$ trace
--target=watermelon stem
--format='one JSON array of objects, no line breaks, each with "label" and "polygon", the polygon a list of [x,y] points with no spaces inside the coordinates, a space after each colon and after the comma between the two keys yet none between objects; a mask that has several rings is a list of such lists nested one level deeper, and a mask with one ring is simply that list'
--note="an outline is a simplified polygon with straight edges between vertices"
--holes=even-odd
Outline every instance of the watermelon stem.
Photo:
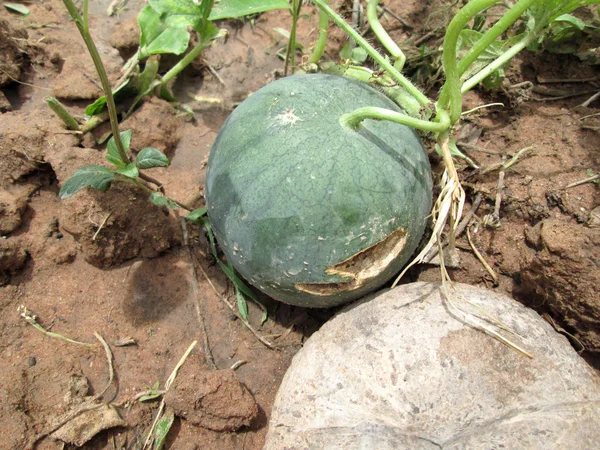
[{"label": "watermelon stem", "polygon": [[399,113],[385,108],[375,107],[363,107],[357,109],[350,113],[345,114],[340,117],[339,121],[342,127],[355,131],[358,130],[361,124],[365,119],[382,120],[386,120],[402,124],[414,128],[425,131],[440,133],[448,131],[451,125],[449,116],[445,111],[441,110],[438,114],[438,122],[428,121],[412,117],[403,113]]},{"label": "watermelon stem", "polygon": [[448,26],[444,39],[442,57],[442,63],[446,79],[436,106],[440,108],[449,110],[451,122],[455,123],[460,119],[460,115],[462,111],[462,97],[460,89],[461,85],[457,56],[457,43],[461,32],[470,20],[478,13],[496,4],[497,0],[472,0],[459,10]]},{"label": "watermelon stem", "polygon": [[428,105],[432,103],[430,99],[425,95],[390,63],[388,59],[384,57],[372,46],[340,16],[331,8],[327,4],[326,0],[313,0],[313,3],[318,6],[321,10],[326,12],[331,19],[350,37],[356,41],[367,53],[373,59],[384,69],[403,87],[422,105]]},{"label": "watermelon stem", "polygon": [[[316,43],[311,56],[308,62],[310,63],[317,64],[321,58],[323,56],[327,40],[328,29],[329,25],[329,17],[325,11],[319,9],[319,36]],[[329,0],[323,0],[327,4]]]},{"label": "watermelon stem", "polygon": [[367,5],[367,18],[371,29],[381,43],[396,60],[393,67],[400,72],[402,70],[406,61],[406,57],[400,48],[384,29],[379,20],[377,14],[377,7],[380,0],[368,0]]}]

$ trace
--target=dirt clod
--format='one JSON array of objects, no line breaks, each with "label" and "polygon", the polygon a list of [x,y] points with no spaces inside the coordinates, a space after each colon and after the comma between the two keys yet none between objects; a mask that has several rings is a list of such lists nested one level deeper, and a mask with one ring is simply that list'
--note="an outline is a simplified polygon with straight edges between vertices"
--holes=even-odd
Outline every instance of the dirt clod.
[{"label": "dirt clod", "polygon": [[23,65],[26,60],[26,51],[27,33],[25,29],[13,27],[8,21],[2,19],[0,22],[0,86],[20,80],[22,71]]},{"label": "dirt clod", "polygon": [[181,241],[179,223],[175,217],[164,210],[151,204],[147,199],[147,195],[132,186],[114,182],[109,194],[88,189],[79,193],[65,201],[60,221],[64,229],[73,236],[78,243],[87,261],[97,267],[105,268],[117,265],[127,260],[135,257],[152,258]]},{"label": "dirt clod", "polygon": [[576,223],[553,219],[546,219],[539,226],[539,239],[533,237],[535,228],[530,231],[528,241],[539,242],[541,248],[533,257],[524,260],[521,271],[522,287],[526,293],[535,297],[534,303],[543,304],[549,308],[555,317],[576,331],[575,335],[584,345],[589,352],[600,353],[600,300],[598,296],[598,287],[600,283],[600,229],[592,229]]},{"label": "dirt clod", "polygon": [[258,414],[258,407],[250,392],[241,384],[234,371],[229,369],[214,371],[197,371],[190,365],[183,367],[174,383],[165,396],[165,403],[171,407],[177,415],[196,425],[216,431],[234,431],[244,426],[248,426]]},{"label": "dirt clod", "polygon": [[48,170],[45,158],[46,152],[52,152],[64,147],[76,145],[78,139],[71,135],[62,133],[64,128],[60,125],[60,120],[53,116],[49,110],[44,108],[31,113],[11,112],[3,114],[0,123],[0,186],[5,187],[10,186],[30,175]]},{"label": "dirt clod", "polygon": [[[83,53],[67,57],[61,71],[56,80],[54,91],[56,97],[67,100],[77,100],[81,99],[94,100],[102,95],[102,91],[99,79],[95,71],[90,57],[87,54]],[[114,58],[103,58],[104,63],[110,79],[114,82],[118,77],[120,67],[115,63]]]},{"label": "dirt clod", "polygon": [[127,58],[133,55],[139,45],[140,35],[140,30],[136,19],[132,17],[132,18],[124,20],[116,26],[110,36],[109,41],[110,45],[118,50],[123,58]]},{"label": "dirt clod", "polygon": [[11,275],[20,270],[25,264],[27,256],[26,252],[21,246],[20,240],[13,238],[0,238],[0,286],[6,284],[9,280]]},{"label": "dirt clod", "polygon": [[169,103],[153,96],[152,98],[144,102],[135,115],[130,117],[122,123],[122,130],[133,129],[132,134],[131,147],[133,151],[137,152],[146,147],[155,147],[164,152],[167,156],[171,156],[175,148],[180,137],[179,128],[184,122],[176,117],[176,113]]},{"label": "dirt clod", "polygon": [[27,201],[26,197],[18,197],[4,189],[0,189],[0,235],[5,235],[10,233],[17,229],[21,224],[21,219],[26,207]]}]

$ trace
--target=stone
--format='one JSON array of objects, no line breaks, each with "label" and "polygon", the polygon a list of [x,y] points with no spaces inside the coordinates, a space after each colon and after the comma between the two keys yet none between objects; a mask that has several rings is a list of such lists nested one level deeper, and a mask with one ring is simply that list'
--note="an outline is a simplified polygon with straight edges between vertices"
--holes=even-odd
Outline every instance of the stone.
[{"label": "stone", "polygon": [[[565,338],[554,331],[538,314],[506,296],[485,289],[459,284],[449,292],[450,301],[441,298],[439,284],[418,282],[389,290],[346,308],[314,334],[295,357],[277,393],[264,450],[303,449],[480,449],[484,448],[541,449],[553,448],[570,449],[594,448],[600,438],[600,383],[598,376],[573,349]],[[461,311],[492,316],[518,334],[501,333],[531,354],[530,358],[466,323],[474,323],[479,320]]]}]

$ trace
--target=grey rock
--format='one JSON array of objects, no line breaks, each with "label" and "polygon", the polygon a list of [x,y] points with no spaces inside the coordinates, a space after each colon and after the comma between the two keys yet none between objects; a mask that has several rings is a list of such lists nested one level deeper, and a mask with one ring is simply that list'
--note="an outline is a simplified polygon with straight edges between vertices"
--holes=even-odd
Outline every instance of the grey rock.
[{"label": "grey rock", "polygon": [[[499,448],[522,449],[572,449],[595,448],[600,440],[600,384],[598,376],[570,346],[567,340],[556,332],[533,311],[506,296],[484,289],[456,283],[450,302],[441,298],[438,284],[421,282],[398,287],[346,308],[311,337],[294,359],[277,394],[264,450],[297,449],[484,449]],[[520,335],[503,334],[532,354],[531,359],[466,323],[460,310],[468,310],[481,316],[483,310]]]}]

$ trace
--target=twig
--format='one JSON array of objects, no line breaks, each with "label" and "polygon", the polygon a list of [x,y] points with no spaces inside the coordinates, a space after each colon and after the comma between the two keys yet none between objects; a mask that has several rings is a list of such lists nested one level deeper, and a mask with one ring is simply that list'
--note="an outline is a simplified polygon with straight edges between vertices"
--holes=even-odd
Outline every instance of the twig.
[{"label": "twig", "polygon": [[215,76],[222,86],[226,87],[227,86],[225,82],[222,78],[210,64],[205,60],[203,62],[210,72]]},{"label": "twig", "polygon": [[252,333],[257,339],[267,347],[272,350],[277,350],[279,349],[265,339],[254,329],[250,323],[241,316],[234,306],[227,301],[218,291],[200,264],[199,267],[205,278],[213,289],[220,300],[225,303],[228,307],[233,313]]},{"label": "twig", "polygon": [[52,332],[47,330],[43,327],[37,322],[37,316],[30,311],[24,304],[18,307],[18,311],[25,321],[34,327],[34,328],[50,337],[60,339],[71,343],[85,346],[94,348],[95,344],[93,344],[77,341],[66,337],[57,333]]},{"label": "twig", "polygon": [[195,306],[199,323],[200,333],[202,337],[202,343],[206,361],[212,370],[217,370],[218,368],[214,360],[210,346],[208,335],[204,319],[203,309],[200,304],[201,298],[198,286],[198,274],[196,268],[196,262],[192,252],[187,226],[187,222],[185,218],[181,216],[180,221],[183,234],[184,245],[187,250],[189,260],[192,267],[193,278],[192,287],[194,298],[196,299]]},{"label": "twig", "polygon": [[593,182],[600,179],[600,174],[597,174],[593,176],[585,179],[574,182],[566,186],[566,189],[572,188],[577,186],[591,182]]},{"label": "twig", "polygon": [[[463,217],[456,229],[456,237],[461,236],[467,226],[475,214],[480,205],[483,198],[482,194],[478,193],[475,199],[472,204],[471,208]],[[437,246],[433,247],[427,256],[424,260],[424,262],[428,263],[438,254],[439,250]],[[442,248],[446,247],[448,244],[447,238],[442,244]]]},{"label": "twig", "polygon": [[[110,348],[108,344],[100,334],[94,331],[94,336],[100,341],[104,348],[108,364],[109,370],[109,381],[105,387],[100,393],[95,396],[95,399],[98,399],[103,396],[105,392],[109,389],[114,380],[114,376],[113,355]],[[111,403],[114,399],[117,394],[116,391],[112,399],[105,403]]]},{"label": "twig", "polygon": [[239,360],[230,367],[231,370],[235,370],[241,366],[247,363],[249,361],[243,360]]},{"label": "twig", "polygon": [[481,109],[482,109],[494,106],[499,106],[503,107],[506,106],[502,103],[491,103],[489,104],[481,105],[461,113],[461,116],[466,116]]},{"label": "twig", "polygon": [[[444,285],[443,284],[440,290],[441,294],[446,301],[456,312],[460,313],[461,317],[457,317],[452,313],[456,318],[466,324],[487,334],[508,346],[514,350],[531,359],[534,357],[531,354],[519,346],[503,336],[483,323],[478,323],[478,320],[483,320],[470,312],[468,314],[453,303]],[[513,330],[508,329],[509,332],[516,334]],[[477,306],[471,303],[467,302],[473,306]],[[499,321],[494,320],[495,324]],[[468,316],[471,320],[467,320]],[[507,327],[499,327],[505,329]]]},{"label": "twig", "polygon": [[95,240],[98,234],[105,224],[108,219],[112,213],[113,212],[109,212],[100,225],[95,233],[92,238],[92,241],[96,241]]},{"label": "twig", "polygon": [[384,12],[389,14],[407,28],[409,29],[413,29],[414,27],[408,23],[401,17],[386,7],[384,7],[382,8]]},{"label": "twig", "polygon": [[502,193],[504,187],[505,169],[505,162],[503,161],[502,167],[499,173],[498,181],[496,189],[496,193],[494,211],[491,215],[489,214],[484,216],[483,221],[483,225],[487,227],[487,226],[497,228],[500,226],[500,218],[499,214],[501,205]]},{"label": "twig", "polygon": [[521,89],[519,88],[525,89],[529,89],[533,87],[533,83],[530,81],[522,81],[524,82],[517,83],[508,87],[507,89],[510,90]]},{"label": "twig", "polygon": [[[540,102],[555,101],[575,97],[585,95],[596,92],[594,89],[589,91],[585,91],[574,93],[545,98],[532,98],[533,101]],[[600,92],[597,92],[595,95],[582,104],[577,106],[586,106],[594,100],[599,96],[600,96]],[[535,91],[539,94],[540,92]],[[546,94],[541,94],[544,95]]]},{"label": "twig", "polygon": [[[185,362],[187,358],[197,343],[195,340],[189,347],[184,354],[177,364],[169,377],[165,383],[164,388],[164,393],[167,392],[174,381],[180,368]],[[146,440],[143,445],[142,450],[147,448],[152,438],[153,432],[156,426],[162,415],[163,411],[165,407],[164,395],[162,399],[154,421],[148,433]]]},{"label": "twig", "polygon": [[498,278],[496,274],[489,264],[485,260],[472,241],[469,228],[468,227],[466,231],[467,235],[467,238],[473,252],[477,258],[482,264],[488,272],[493,279],[495,285],[498,285]]},{"label": "twig", "polygon": [[545,79],[538,76],[536,78],[536,82],[540,84],[567,83],[585,83],[589,82],[600,81],[600,78],[596,77],[585,78],[579,79]]},{"label": "twig", "polygon": [[499,152],[495,150],[490,150],[480,146],[473,144],[464,142],[460,142],[459,145],[462,147],[470,149],[478,152],[495,155],[499,154]]},{"label": "twig", "polygon": [[598,91],[588,99],[579,105],[576,106],[578,107],[587,107],[600,96],[600,91]]},{"label": "twig", "polygon": [[427,33],[420,38],[415,41],[414,44],[417,47],[419,47],[421,43],[425,42],[427,40],[432,37],[437,33],[439,29],[435,29]]},{"label": "twig", "polygon": [[479,175],[484,175],[499,169],[503,170],[507,170],[517,163],[524,154],[531,150],[535,148],[535,146],[528,146],[518,151],[511,159],[506,162],[504,157],[502,162],[493,164],[482,169],[479,173]]}]

